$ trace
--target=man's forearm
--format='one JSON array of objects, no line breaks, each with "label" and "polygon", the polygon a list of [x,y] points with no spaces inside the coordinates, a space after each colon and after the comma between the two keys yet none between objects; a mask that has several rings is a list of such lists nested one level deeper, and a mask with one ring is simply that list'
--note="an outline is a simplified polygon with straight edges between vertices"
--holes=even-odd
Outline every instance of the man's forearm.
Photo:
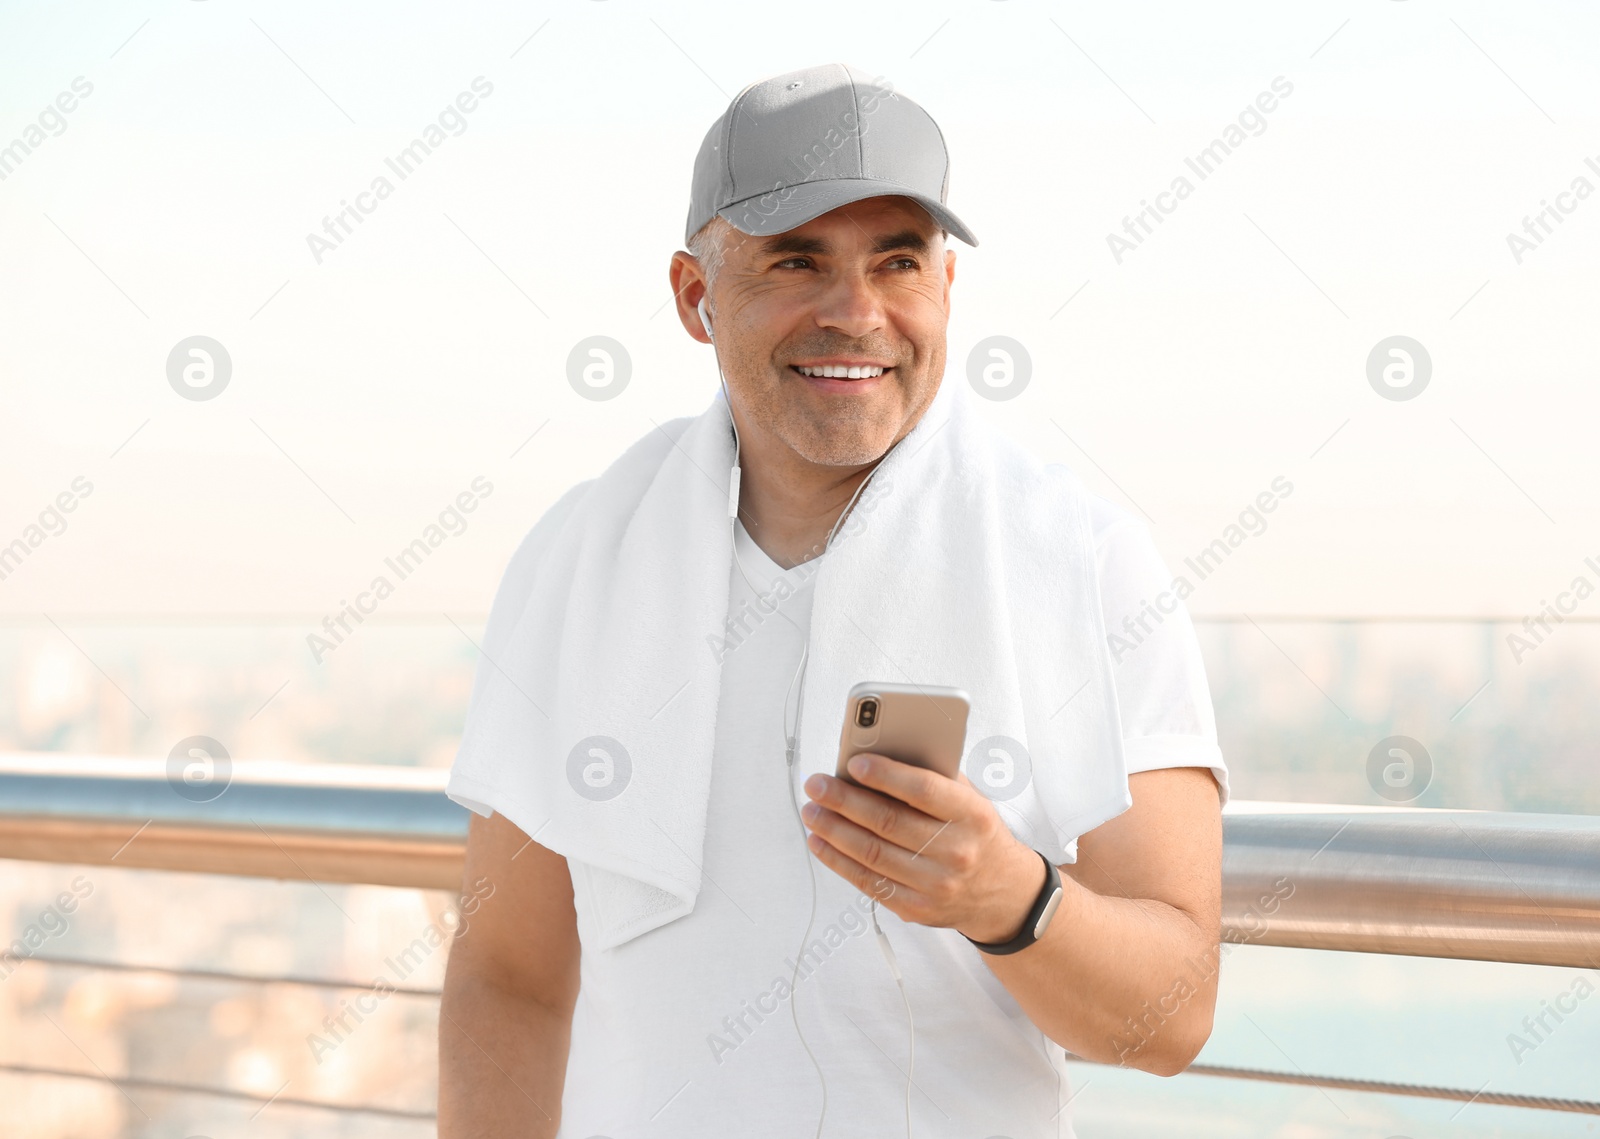
[{"label": "man's forearm", "polygon": [[[1043,939],[1012,955],[985,955],[987,964],[1037,1026],[1053,1040],[1080,1055],[1168,1075],[1186,1068],[1209,1035],[1215,999],[1220,910],[1222,830],[1214,777],[1206,768],[1184,767],[1138,772],[1128,778],[1131,807],[1078,838],[1080,865],[1063,877],[1063,899]],[[1047,876],[1041,856],[1013,836],[989,800],[962,773],[956,780],[882,755],[860,754],[850,760],[850,773],[861,785],[817,773],[804,783],[811,802],[802,812],[810,850],[835,872],[906,921],[954,929],[980,943],[1004,943],[1017,935]]]},{"label": "man's forearm", "polygon": [[447,983],[440,1003],[438,1132],[441,1139],[553,1139],[559,1126],[560,1106],[570,1043],[571,1009],[565,1015],[543,1003],[476,980],[451,978]]},{"label": "man's forearm", "polygon": [[[1201,930],[1187,913],[1159,901],[1102,896],[1063,874],[1063,899],[1043,938],[1015,955],[984,955],[985,962],[1035,1024],[1053,1041],[1087,1059],[1123,1064],[1164,1075],[1184,1069],[1209,1035],[1215,1001],[1219,933]],[[1019,844],[1019,865],[1014,877],[1024,910],[1044,882],[1044,868],[1037,854]],[[1015,928],[1003,934],[991,931],[988,939],[1010,938]]]}]

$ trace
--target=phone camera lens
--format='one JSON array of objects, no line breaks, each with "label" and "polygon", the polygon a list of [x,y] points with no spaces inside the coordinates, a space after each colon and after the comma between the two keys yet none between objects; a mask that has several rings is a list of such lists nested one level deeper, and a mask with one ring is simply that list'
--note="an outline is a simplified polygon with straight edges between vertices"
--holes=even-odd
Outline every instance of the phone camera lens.
[{"label": "phone camera lens", "polygon": [[871,728],[876,722],[879,707],[877,699],[872,697],[868,697],[861,700],[858,705],[857,718],[857,725],[864,728]]}]

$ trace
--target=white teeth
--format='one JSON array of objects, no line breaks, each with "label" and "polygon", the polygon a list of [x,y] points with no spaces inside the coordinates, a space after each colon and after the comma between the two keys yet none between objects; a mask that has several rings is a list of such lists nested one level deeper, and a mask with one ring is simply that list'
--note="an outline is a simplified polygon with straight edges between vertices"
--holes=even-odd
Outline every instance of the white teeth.
[{"label": "white teeth", "polygon": [[846,378],[851,379],[870,378],[882,375],[885,369],[877,366],[822,366],[810,367],[802,366],[797,369],[804,375],[822,378]]}]

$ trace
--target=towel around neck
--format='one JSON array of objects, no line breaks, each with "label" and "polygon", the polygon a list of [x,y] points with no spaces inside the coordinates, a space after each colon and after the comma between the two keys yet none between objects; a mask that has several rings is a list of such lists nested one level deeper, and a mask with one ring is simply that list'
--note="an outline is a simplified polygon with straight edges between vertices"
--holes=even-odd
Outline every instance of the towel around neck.
[{"label": "towel around neck", "polygon": [[[580,914],[580,936],[587,950],[608,949],[691,912],[699,893],[732,553],[727,504],[733,445],[728,408],[720,393],[701,415],[669,421],[634,444],[602,474],[569,490],[524,539],[495,601],[449,794],[471,804],[494,802],[530,837],[581,866],[595,892],[594,914]],[[1057,864],[1074,859],[1076,838],[1130,805],[1092,538],[1081,482],[1064,465],[1044,464],[980,417],[964,387],[947,379],[922,419],[876,468],[854,509],[817,565],[798,740],[799,777],[834,769],[848,689],[863,680],[958,686],[972,697],[966,747],[997,738],[1021,744],[1030,759],[1029,787],[997,806],[1011,828]]]}]

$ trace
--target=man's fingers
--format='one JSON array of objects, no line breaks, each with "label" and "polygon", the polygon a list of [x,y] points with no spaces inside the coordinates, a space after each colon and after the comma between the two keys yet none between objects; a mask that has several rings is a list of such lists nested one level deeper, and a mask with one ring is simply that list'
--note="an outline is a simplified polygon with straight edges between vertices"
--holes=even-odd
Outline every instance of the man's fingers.
[{"label": "man's fingers", "polygon": [[912,850],[922,847],[945,825],[945,821],[930,816],[888,794],[848,783],[843,780],[818,774],[807,780],[805,787],[807,795],[817,803],[863,827],[884,840]]},{"label": "man's fingers", "polygon": [[914,851],[884,838],[843,816],[825,808],[818,808],[814,816],[806,820],[806,825],[829,845],[875,876],[886,876],[911,888],[926,891],[936,882],[942,871],[932,859],[914,857]]},{"label": "man's fingers", "polygon": [[889,795],[932,817],[942,820],[951,819],[964,810],[964,789],[959,781],[917,766],[872,753],[863,753],[851,758],[848,765],[849,773],[865,786]]},{"label": "man's fingers", "polygon": [[886,874],[866,868],[841,851],[820,835],[814,834],[808,837],[808,845],[819,860],[866,896],[875,900],[904,919],[913,920],[910,915],[921,911],[918,907],[926,906],[926,900],[921,894]]}]

